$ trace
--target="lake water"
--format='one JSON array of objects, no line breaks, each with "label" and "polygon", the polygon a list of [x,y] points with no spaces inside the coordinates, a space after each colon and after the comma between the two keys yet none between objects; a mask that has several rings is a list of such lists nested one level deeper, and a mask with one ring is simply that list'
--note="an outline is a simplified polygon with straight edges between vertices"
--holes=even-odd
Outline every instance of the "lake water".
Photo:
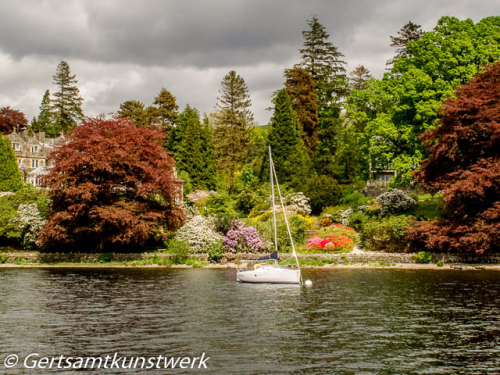
[{"label": "lake water", "polygon": [[[43,356],[96,356],[114,355],[141,357],[208,355],[207,370],[180,370],[175,373],[251,374],[500,374],[500,271],[482,271],[375,269],[308,269],[303,271],[304,277],[313,280],[313,287],[237,284],[234,269],[169,269],[165,268],[119,269],[0,269],[0,374],[79,374],[83,371],[26,369],[19,365],[11,369],[3,368],[7,354],[18,354],[21,365],[24,358],[33,352]],[[173,370],[115,370],[86,370],[90,374],[166,374]]]}]

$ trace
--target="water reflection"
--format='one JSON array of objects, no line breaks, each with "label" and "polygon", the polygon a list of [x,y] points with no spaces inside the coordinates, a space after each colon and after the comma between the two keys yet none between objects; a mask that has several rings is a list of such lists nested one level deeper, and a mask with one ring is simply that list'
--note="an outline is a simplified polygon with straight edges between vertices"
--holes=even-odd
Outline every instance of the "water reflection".
[{"label": "water reflection", "polygon": [[[313,287],[238,284],[233,269],[166,269],[162,268],[128,269],[0,269],[0,368],[5,354],[16,353],[22,357],[34,352],[49,356],[96,356],[116,353],[129,356],[180,355],[199,355],[204,352],[210,357],[208,374],[318,374],[441,373],[445,374],[500,373],[500,273],[484,271],[376,270],[362,269],[305,270],[305,276],[313,281]],[[32,374],[34,370],[2,369],[4,374]],[[135,372],[111,370],[97,373],[130,374]],[[77,372],[59,370],[58,374],[72,374]],[[146,371],[161,374],[166,371]]]}]

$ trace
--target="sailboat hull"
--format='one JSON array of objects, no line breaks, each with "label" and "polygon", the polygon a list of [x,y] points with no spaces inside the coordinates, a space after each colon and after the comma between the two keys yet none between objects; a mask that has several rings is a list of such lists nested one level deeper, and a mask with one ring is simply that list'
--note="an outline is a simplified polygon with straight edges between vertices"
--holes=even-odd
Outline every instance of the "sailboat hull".
[{"label": "sailboat hull", "polygon": [[262,283],[285,284],[300,284],[300,270],[296,269],[292,269],[268,266],[265,266],[254,270],[242,271],[238,271],[237,276],[237,281],[244,283]]}]

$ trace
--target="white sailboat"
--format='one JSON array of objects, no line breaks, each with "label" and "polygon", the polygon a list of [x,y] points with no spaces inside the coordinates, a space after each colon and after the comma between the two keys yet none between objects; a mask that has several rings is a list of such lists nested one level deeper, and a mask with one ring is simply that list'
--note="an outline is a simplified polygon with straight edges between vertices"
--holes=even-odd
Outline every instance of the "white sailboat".
[{"label": "white sailboat", "polygon": [[[288,284],[301,284],[301,275],[299,263],[292,237],[283,201],[281,194],[275,169],[271,153],[271,148],[269,145],[270,176],[271,186],[271,194],[273,218],[274,240],[275,251],[268,256],[256,260],[275,260],[275,265],[258,265],[252,270],[237,269],[237,281],[244,283],[265,283]],[[292,248],[292,253],[296,261],[297,268],[294,269],[278,266],[278,251],[277,236],[276,215],[274,185],[274,181],[276,181],[276,185],[285,220],[286,225]]]}]

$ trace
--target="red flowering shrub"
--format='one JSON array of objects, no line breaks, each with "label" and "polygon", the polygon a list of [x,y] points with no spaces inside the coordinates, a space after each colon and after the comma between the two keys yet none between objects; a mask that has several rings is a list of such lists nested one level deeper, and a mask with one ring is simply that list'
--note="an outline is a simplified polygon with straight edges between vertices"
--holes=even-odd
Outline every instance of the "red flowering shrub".
[{"label": "red flowering shrub", "polygon": [[354,229],[338,224],[334,224],[328,227],[325,227],[316,232],[313,237],[308,240],[307,247],[307,251],[321,251],[344,252],[351,252],[354,246],[354,240],[356,239],[357,235]]}]

